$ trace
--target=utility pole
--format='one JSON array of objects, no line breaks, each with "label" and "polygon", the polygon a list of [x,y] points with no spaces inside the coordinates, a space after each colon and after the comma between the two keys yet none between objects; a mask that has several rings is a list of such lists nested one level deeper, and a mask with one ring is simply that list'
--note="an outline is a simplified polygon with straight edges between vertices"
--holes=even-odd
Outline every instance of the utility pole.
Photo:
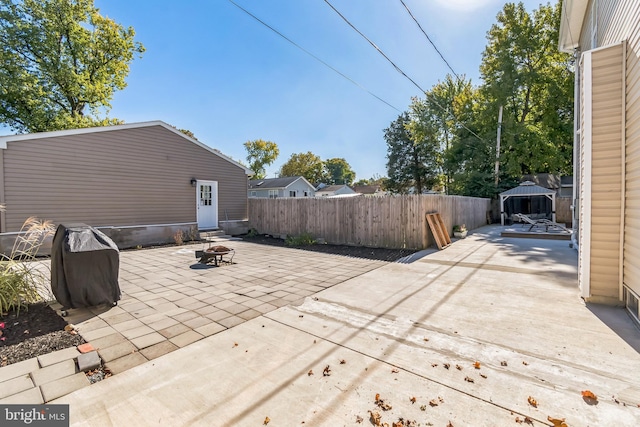
[{"label": "utility pole", "polygon": [[496,154],[495,168],[494,172],[495,176],[495,187],[498,188],[499,174],[499,159],[500,155],[501,133],[501,129],[503,113],[503,106],[501,105],[499,109],[499,113],[497,133]]}]

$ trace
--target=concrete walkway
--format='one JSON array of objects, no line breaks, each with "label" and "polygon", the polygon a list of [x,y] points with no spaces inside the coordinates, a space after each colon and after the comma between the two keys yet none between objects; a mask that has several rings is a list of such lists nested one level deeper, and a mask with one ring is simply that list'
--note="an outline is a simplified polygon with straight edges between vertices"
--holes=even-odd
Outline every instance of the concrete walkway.
[{"label": "concrete walkway", "polygon": [[[287,305],[52,402],[70,404],[72,425],[143,425],[324,426],[353,425],[379,415],[382,422],[415,421],[421,425],[452,426],[512,426],[524,421],[534,425],[553,425],[547,417],[564,418],[569,426],[636,426],[640,417],[640,390],[638,384],[640,368],[640,334],[622,309],[585,306],[579,297],[576,281],[576,253],[563,241],[499,238],[499,228],[484,228],[447,248],[410,264],[387,264],[306,298],[300,306]],[[597,402],[584,400],[580,392],[588,389],[598,396]]]},{"label": "concrete walkway", "polygon": [[[218,243],[236,249],[233,264],[217,267],[198,264],[193,252],[209,244],[202,244],[121,252],[120,283],[122,298],[118,306],[70,310],[66,320],[76,326],[82,337],[92,345],[107,368],[116,375],[185,346],[291,303],[300,304],[305,297],[384,265],[385,262],[316,253],[286,248],[264,246],[245,242],[216,239]],[[0,403],[44,403],[89,385],[89,381],[76,361],[80,352],[73,347],[5,367],[0,368]]]}]

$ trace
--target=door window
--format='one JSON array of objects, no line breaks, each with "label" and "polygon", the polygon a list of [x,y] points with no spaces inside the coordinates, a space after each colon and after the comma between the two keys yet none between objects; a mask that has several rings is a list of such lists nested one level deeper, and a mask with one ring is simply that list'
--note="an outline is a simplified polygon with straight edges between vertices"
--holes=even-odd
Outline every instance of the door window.
[{"label": "door window", "polygon": [[200,205],[203,206],[211,206],[212,204],[212,186],[210,185],[201,185],[200,188]]}]

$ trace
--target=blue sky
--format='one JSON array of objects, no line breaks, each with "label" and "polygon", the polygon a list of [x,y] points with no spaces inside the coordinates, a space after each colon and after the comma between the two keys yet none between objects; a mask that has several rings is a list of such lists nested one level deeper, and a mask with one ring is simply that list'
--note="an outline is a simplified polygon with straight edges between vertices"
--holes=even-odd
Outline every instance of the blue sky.
[{"label": "blue sky", "polygon": [[[386,147],[382,132],[399,113],[335,73],[251,18],[227,0],[95,0],[101,13],[126,26],[134,26],[137,38],[147,49],[143,57],[132,62],[127,88],[115,94],[110,115],[129,122],[162,120],[177,127],[191,130],[199,140],[238,160],[245,160],[244,141],[260,138],[278,143],[281,155],[267,170],[269,178],[273,176],[292,153],[311,151],[322,158],[343,157],[351,164],[359,179],[386,174]],[[353,30],[322,0],[234,0],[286,36],[403,112],[413,97],[420,95],[419,91]],[[332,4],[423,88],[428,89],[445,77],[448,69],[409,16],[399,0],[330,0]],[[505,2],[501,0],[405,0],[422,26],[458,74],[465,74],[478,84],[478,70],[488,31]],[[524,2],[528,10],[536,8],[541,1]]]}]

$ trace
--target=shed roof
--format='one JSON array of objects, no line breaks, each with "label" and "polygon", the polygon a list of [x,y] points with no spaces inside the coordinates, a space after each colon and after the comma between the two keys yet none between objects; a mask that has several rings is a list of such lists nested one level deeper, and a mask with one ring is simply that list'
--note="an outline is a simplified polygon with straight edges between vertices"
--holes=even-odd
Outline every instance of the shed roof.
[{"label": "shed roof", "polygon": [[506,191],[500,193],[500,196],[525,196],[546,195],[550,195],[555,194],[555,191],[536,185],[530,181],[524,181],[519,186]]}]

